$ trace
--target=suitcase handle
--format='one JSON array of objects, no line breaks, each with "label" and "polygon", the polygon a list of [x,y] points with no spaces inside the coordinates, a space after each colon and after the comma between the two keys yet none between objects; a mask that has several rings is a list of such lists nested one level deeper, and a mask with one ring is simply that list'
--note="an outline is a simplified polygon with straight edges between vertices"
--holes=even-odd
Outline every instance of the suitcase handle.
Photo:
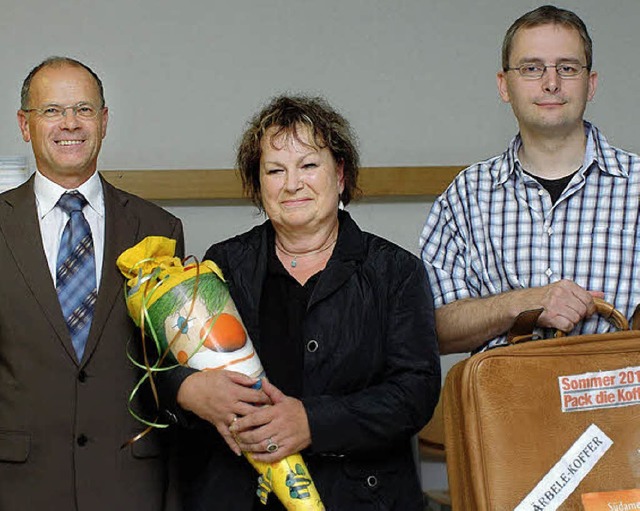
[{"label": "suitcase handle", "polygon": [[[594,298],[594,302],[596,306],[597,313],[601,316],[606,319],[615,327],[619,330],[629,330],[629,324],[627,320],[620,311],[616,310],[613,305],[599,298]],[[566,336],[565,332],[557,330],[555,336],[557,338]]]},{"label": "suitcase handle", "polygon": [[[524,311],[517,316],[512,326],[507,333],[507,343],[514,344],[527,341],[532,340],[533,336],[533,330],[539,317],[545,309],[541,308],[532,310]],[[620,330],[629,330],[629,324],[627,320],[621,312],[615,309],[613,305],[599,298],[594,298],[597,313],[609,321],[615,327]],[[557,330],[554,337],[558,338],[566,336],[564,332]]]}]

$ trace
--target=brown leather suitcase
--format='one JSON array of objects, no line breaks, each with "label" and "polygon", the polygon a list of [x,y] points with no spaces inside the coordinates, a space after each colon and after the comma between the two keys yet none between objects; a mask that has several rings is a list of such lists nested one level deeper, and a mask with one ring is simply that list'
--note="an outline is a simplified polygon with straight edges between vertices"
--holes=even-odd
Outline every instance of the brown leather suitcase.
[{"label": "brown leather suitcase", "polygon": [[[581,494],[640,488],[640,330],[627,330],[612,333],[579,336],[520,343],[477,354],[455,365],[448,373],[443,393],[448,478],[454,511],[582,510]],[[530,332],[540,311],[530,311],[522,321],[517,322],[511,336],[517,339],[518,329]],[[625,319],[609,305],[602,302],[597,305],[600,312],[611,315],[618,327],[627,328]]]}]

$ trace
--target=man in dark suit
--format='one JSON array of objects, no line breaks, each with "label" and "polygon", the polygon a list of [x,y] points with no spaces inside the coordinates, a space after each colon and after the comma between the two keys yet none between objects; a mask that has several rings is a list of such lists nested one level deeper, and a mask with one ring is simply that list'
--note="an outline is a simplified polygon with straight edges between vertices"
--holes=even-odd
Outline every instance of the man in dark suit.
[{"label": "man in dark suit", "polygon": [[[125,307],[122,277],[114,264],[118,255],[148,235],[161,235],[177,239],[180,256],[183,250],[182,222],[160,208],[107,184],[95,170],[108,119],[101,81],[89,67],[69,58],[53,57],[33,69],[24,82],[18,120],[24,140],[32,145],[37,171],[23,186],[0,195],[0,266],[2,273],[0,300],[0,510],[21,511],[36,509],[90,511],[157,511],[165,509],[167,480],[163,441],[156,430],[123,449],[119,447],[143,428],[127,411],[127,400],[141,373],[127,358],[127,350],[139,355],[140,340]],[[88,271],[87,276],[69,292],[71,298],[85,287],[86,295],[71,313],[61,293],[68,275],[79,265]],[[89,257],[78,263],[76,248],[63,254],[79,225],[84,226],[81,252]],[[153,403],[135,397],[133,407],[153,413]],[[81,206],[71,211],[64,207],[62,196],[74,196]]]}]

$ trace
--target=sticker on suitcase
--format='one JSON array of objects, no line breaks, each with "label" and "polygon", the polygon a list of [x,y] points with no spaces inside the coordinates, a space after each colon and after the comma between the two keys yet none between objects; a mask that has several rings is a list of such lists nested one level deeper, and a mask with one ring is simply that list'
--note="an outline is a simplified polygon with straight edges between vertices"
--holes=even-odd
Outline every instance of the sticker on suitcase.
[{"label": "sticker on suitcase", "polygon": [[604,492],[587,493],[582,495],[581,499],[585,511],[621,511],[640,510],[640,489],[625,490]]},{"label": "sticker on suitcase", "polygon": [[591,424],[587,429],[568,450],[556,464],[513,511],[555,511],[572,493],[614,442],[599,428],[595,424]]},{"label": "sticker on suitcase", "polygon": [[620,369],[586,373],[575,375],[560,376],[558,380],[560,392],[562,412],[568,412],[583,411],[600,409],[613,408],[640,404],[640,366]]}]

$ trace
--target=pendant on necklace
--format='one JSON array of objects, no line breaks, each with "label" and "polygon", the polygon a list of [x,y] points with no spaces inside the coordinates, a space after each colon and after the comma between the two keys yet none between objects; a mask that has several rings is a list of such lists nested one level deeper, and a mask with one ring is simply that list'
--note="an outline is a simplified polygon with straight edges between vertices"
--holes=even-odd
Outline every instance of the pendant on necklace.
[{"label": "pendant on necklace", "polygon": [[296,262],[297,257],[294,257],[291,261],[290,265],[291,265],[292,268],[295,268],[297,265],[297,260]]}]

